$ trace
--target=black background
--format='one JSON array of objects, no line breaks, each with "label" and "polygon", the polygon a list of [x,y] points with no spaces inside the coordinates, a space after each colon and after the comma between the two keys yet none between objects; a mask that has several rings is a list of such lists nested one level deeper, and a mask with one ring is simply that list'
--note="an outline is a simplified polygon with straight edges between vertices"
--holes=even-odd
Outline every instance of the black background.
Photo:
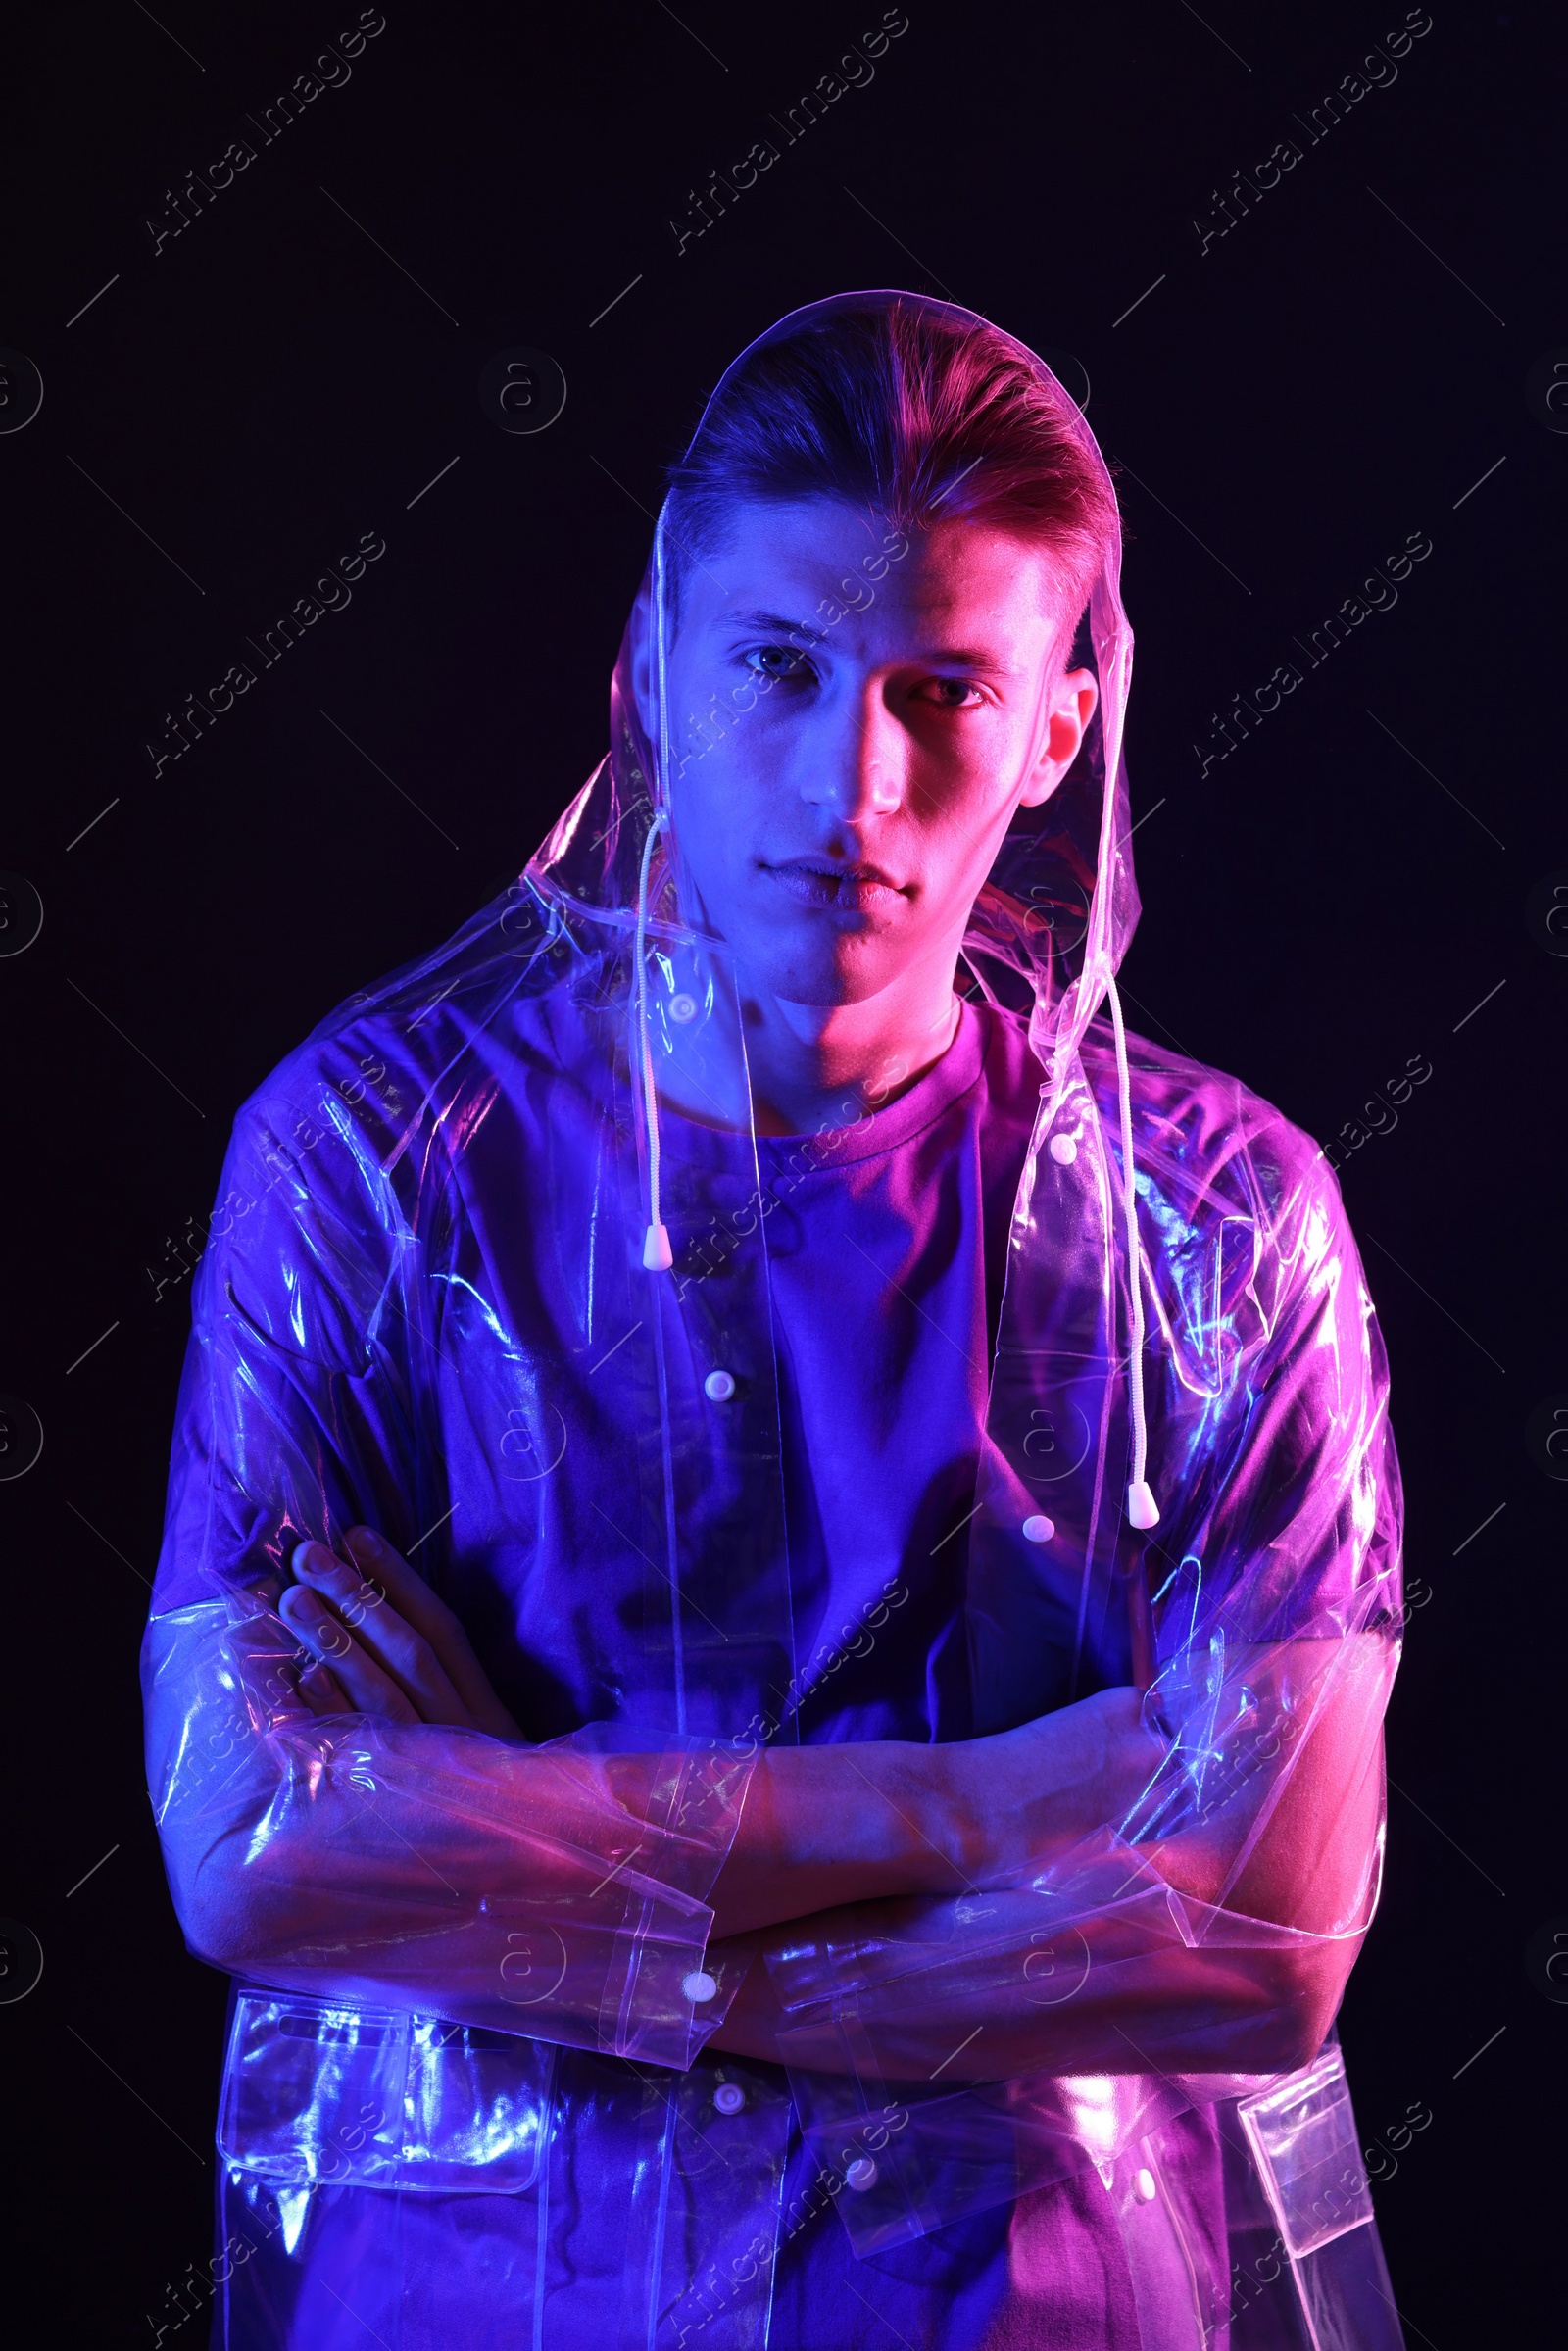
[{"label": "black background", "polygon": [[[878,6],[512,10],[393,1],[347,81],[266,145],[251,123],[358,8],[118,3],[14,8],[5,133],[10,261],[0,338],[42,370],[42,411],[0,446],[8,591],[5,866],[42,894],[43,931],[1,968],[7,1146],[1,1386],[41,1417],[43,1455],[0,1493],[7,1569],[5,1911],[42,1940],[43,1980],[0,2014],[11,2145],[12,2283],[39,2297],[33,2339],[131,2344],[207,2245],[223,1980],[187,1956],[167,1897],[142,1780],[136,1670],[187,1311],[179,1238],[203,1229],[233,1107],[336,1000],[438,941],[514,873],[603,748],[607,679],[667,463],[725,361],[782,310],[844,286],[904,284],[953,294],[1051,355],[1122,472],[1128,605],[1140,638],[1129,743],[1145,917],[1125,973],[1136,1024],[1234,1072],[1326,1141],[1415,1055],[1433,1072],[1342,1175],[1390,1349],[1408,1502],[1409,1641],[1390,1726],[1389,1881],[1342,2023],[1368,2145],[1423,2101],[1433,2114],[1376,2198],[1411,2347],[1528,2340],[1561,2221],[1559,2104],[1568,2015],[1526,1944],[1568,1907],[1556,1819],[1564,1507],[1537,1409],[1566,1390],[1558,1190],[1565,955],[1541,906],[1567,855],[1555,702],[1568,433],[1526,379],[1568,350],[1560,36],[1547,10],[1461,10],[1440,0],[1395,79],[1312,141],[1310,110],[1405,20],[1403,8],[1151,0],[1075,10],[918,0],[874,73],[791,145],[772,122],[881,16]],[[1434,552],[1230,759],[1200,772],[1212,712],[1253,688],[1411,532]],[[518,344],[553,355],[569,393],[549,430],[504,434],[478,403],[484,363]],[[270,670],[246,647],[368,531],[387,542],[352,596]],[[769,137],[780,159],[710,230],[676,251],[690,188]],[[258,684],[156,777],[167,716],[245,659]],[[1285,138],[1302,160],[1205,252],[1192,221]],[[156,253],[167,196],[242,137],[257,159]]]}]

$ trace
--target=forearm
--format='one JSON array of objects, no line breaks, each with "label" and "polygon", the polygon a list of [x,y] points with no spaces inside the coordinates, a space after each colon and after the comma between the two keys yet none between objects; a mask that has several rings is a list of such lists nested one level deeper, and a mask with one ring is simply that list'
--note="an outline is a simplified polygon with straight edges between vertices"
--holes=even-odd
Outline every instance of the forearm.
[{"label": "forearm", "polygon": [[[579,1877],[662,1885],[675,1864],[679,1890],[710,1911],[715,1940],[889,1895],[934,1894],[962,1886],[964,1838],[941,1793],[939,1774],[913,1764],[933,1750],[878,1744],[792,1751],[757,1758],[728,1851],[710,1887],[703,1885],[700,1858],[674,1854],[669,1824],[650,1819],[664,1757],[514,1747],[431,1726],[404,1726],[339,1718],[348,1736],[324,1740],[299,1727],[293,1751],[277,1743],[180,1844],[216,1893],[246,1876],[250,1894],[232,1906],[250,1917],[252,1934],[330,1942],[354,1938],[355,1905],[404,1904],[409,1932],[444,1893],[477,1901],[522,1890],[543,1901],[568,1902],[580,1893]],[[518,1858],[526,1849],[531,1863],[519,1884]]]},{"label": "forearm", "polygon": [[1122,1813],[1164,1755],[1163,1741],[1141,1724],[1139,1692],[1125,1690],[1102,1692],[1008,1733],[948,1743],[867,1742],[768,1750],[751,1783],[741,1827],[713,1893],[716,1933],[723,1936],[888,1896],[972,1894],[982,1886],[1011,1882]]},{"label": "forearm", "polygon": [[1156,1804],[1171,1833],[1127,1844],[1111,1825],[1029,1868],[1029,1881],[950,1898],[853,1905],[769,1935],[727,2018],[718,2045],[831,2071],[847,2065],[839,2033],[780,2043],[835,1996],[852,2004],[860,2036],[889,2078],[1001,2079],[1035,2071],[1273,2071],[1298,2062],[1322,2042],[1375,1903],[1382,1811],[1381,1703],[1387,1672],[1374,1644],[1338,1649],[1339,1673],[1308,1680],[1316,1701],[1294,1718],[1307,1727],[1282,1739],[1272,1716],[1260,1750],[1225,1783],[1225,1800],[1191,1810],[1183,1827]]},{"label": "forearm", "polygon": [[656,1756],[596,1751],[592,1736],[534,1749],[458,1728],[344,1715],[316,1720],[288,1698],[288,1637],[266,1612],[231,1625],[220,1606],[154,1621],[148,1648],[148,1772],[172,1891],[191,1948],[217,1965],[321,1997],[383,2000],[499,2029],[677,2064],[687,2063],[702,2001],[687,1985],[701,1973],[713,1918],[707,1899],[740,1811],[748,1764],[698,1742]]},{"label": "forearm", "polygon": [[[192,1892],[204,1881],[214,1898],[186,1903],[193,1919],[220,1914],[212,1931],[229,1947],[214,1956],[274,1964],[287,1951],[329,1951],[374,1939],[397,1942],[428,1936],[452,1902],[497,1913],[520,1895],[548,1918],[588,1902],[617,1919],[629,1903],[647,1899],[715,1942],[884,1896],[936,1895],[964,1884],[962,1860],[947,1858],[938,1776],[908,1765],[931,1750],[877,1745],[794,1750],[756,1761],[729,1848],[710,1887],[699,1851],[683,1851],[666,1823],[650,1819],[663,1757],[512,1747],[436,1728],[362,1722],[349,1731],[351,1751],[320,1768],[312,1736],[289,1756],[274,1746],[250,1788],[236,1788],[228,1826],[215,1837],[218,1812],[186,1842]],[[963,1839],[955,1824],[945,1838],[961,1853]]]},{"label": "forearm", "polygon": [[593,1732],[540,1748],[435,1724],[393,1722],[356,1711],[313,1718],[294,1695],[292,1635],[267,1610],[234,1622],[217,1605],[157,1621],[148,1643],[149,1770],[174,1899],[192,1948],[217,1965],[324,1996],[388,1998],[465,2020],[592,2046],[618,2045],[637,2023],[620,2017],[618,1983],[637,1986],[633,2005],[656,2018],[659,2062],[678,2062],[681,2032],[703,2027],[682,1984],[711,1976],[721,2007],[737,1973],[709,1941],[858,1899],[951,1889],[965,1883],[963,1821],[950,1794],[947,1749],[876,1742],[751,1755],[697,1741],[692,1754],[600,1750]]},{"label": "forearm", "polygon": [[[809,1921],[765,1938],[710,2047],[824,2073],[860,2071],[868,2054],[886,2082],[999,2081],[1025,2075],[1280,2071],[1300,2063],[1321,2043],[1361,1939],[1187,1944],[1173,1934],[1129,1931],[1127,1922],[1093,1919],[1055,1934],[1041,1930],[1039,1897],[1025,1893],[987,1897],[986,1949],[964,1956],[952,1903],[878,1902]],[[926,1961],[894,1982],[874,1982],[849,2000],[855,2019],[853,2041],[821,2006],[785,2010],[770,1960],[814,1940],[841,1953],[924,1943]]]},{"label": "forearm", "polygon": [[715,1937],[723,1938],[881,1897],[954,1892],[967,1885],[978,1862],[976,1828],[955,1761],[958,1749],[908,1742],[878,1741],[777,1749],[763,1752],[749,1783],[739,1828],[712,1890]]}]

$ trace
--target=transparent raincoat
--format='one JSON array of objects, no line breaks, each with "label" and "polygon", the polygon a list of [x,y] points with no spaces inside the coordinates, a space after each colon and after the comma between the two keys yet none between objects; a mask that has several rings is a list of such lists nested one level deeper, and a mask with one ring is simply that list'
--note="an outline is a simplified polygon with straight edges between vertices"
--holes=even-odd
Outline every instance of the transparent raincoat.
[{"label": "transparent raincoat", "polygon": [[[662,1057],[740,1054],[736,979],[722,949],[686,919],[666,809],[683,764],[748,709],[640,722],[624,645],[612,691],[612,749],[516,883],[435,953],[339,1008],[240,1111],[196,1290],[163,1558],[144,1651],[150,1788],[189,1946],[236,1977],[220,2105],[215,2341],[232,2344],[738,2347],[775,2343],[774,2279],[801,2230],[842,2228],[870,2296],[879,2256],[1026,2195],[1096,2176],[1114,2213],[1146,2349],[1399,2344],[1331,2016],[1377,1899],[1383,1829],[1380,1723],[1398,1650],[1398,1493],[1381,1344],[1335,1183],[1315,1146],[1242,1086],[1122,1031],[1113,974],[1138,917],[1122,738],[1133,647],[1111,551],[1080,637],[1101,700],[1075,766],[1044,806],[1020,810],[972,915],[958,984],[1028,1032],[1040,1104],[1014,1205],[972,1513],[943,1556],[965,1651],[967,1736],[1004,1730],[1100,1690],[1137,1682],[1168,1745],[1133,1812],[997,1886],[836,1915],[767,1938],[789,2072],[708,2048],[759,1946],[715,1942],[710,1902],[762,1745],[799,1737],[797,1693],[839,1659],[792,1587],[770,1272],[791,1182],[751,1139],[720,1167],[660,1153]],[[379,1529],[454,1606],[529,1742],[305,1708],[293,1685],[301,1651],[276,1609],[293,1545]],[[1214,2156],[1206,2217],[1160,2189],[1197,2116]],[[928,2077],[934,2025],[963,2040],[998,2054]],[[665,628],[661,537],[644,593]],[[1266,1858],[1294,1853],[1289,1916]]]}]

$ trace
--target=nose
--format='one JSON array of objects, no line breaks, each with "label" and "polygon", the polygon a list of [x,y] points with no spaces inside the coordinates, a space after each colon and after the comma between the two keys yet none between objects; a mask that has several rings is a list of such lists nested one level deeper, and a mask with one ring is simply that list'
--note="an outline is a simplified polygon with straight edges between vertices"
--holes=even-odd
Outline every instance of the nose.
[{"label": "nose", "polygon": [[905,732],[887,707],[878,682],[868,679],[833,698],[820,713],[802,787],[807,804],[830,808],[845,823],[861,824],[873,816],[895,812],[904,806],[908,784],[906,765],[908,747]]}]

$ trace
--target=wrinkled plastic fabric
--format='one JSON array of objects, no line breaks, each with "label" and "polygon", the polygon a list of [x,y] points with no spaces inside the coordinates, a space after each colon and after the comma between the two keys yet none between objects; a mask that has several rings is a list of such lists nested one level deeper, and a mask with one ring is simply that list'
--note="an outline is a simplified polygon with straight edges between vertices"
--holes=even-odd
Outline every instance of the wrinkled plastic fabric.
[{"label": "wrinkled plastic fabric", "polygon": [[[1114,552],[1094,587],[1080,648],[1101,695],[1079,760],[1048,803],[1020,812],[973,914],[960,980],[1027,1028],[1044,1083],[1013,1217],[975,1510],[952,1557],[962,1582],[974,1737],[1137,1680],[1169,1749],[1132,1813],[1006,1883],[773,1939],[794,2113],[773,2070],[705,2050],[756,1949],[713,1943],[709,1896],[738,1825],[761,1722],[787,1739],[803,1661],[789,1574],[764,1189],[665,1163],[673,1274],[644,1272],[648,1140],[637,1081],[635,898],[647,828],[690,761],[748,707],[644,733],[624,645],[612,690],[612,748],[517,883],[440,950],[334,1013],[241,1112],[197,1285],[163,1560],[144,1653],[150,1788],[190,1948],[236,1975],[223,2088],[217,2340],[238,2344],[463,2341],[464,2294],[500,2297],[514,2341],[761,2347],[798,2182],[823,2182],[858,2254],[876,2253],[1095,2166],[1116,2204],[1147,2346],[1398,2344],[1336,2044],[1298,2068],[1289,2024],[1306,1985],[1341,1982],[1374,1911],[1383,1844],[1379,1724],[1398,1651],[1398,1490],[1380,1340],[1336,1188],[1316,1148],[1239,1083],[1130,1039],[1139,1267],[1127,1263],[1116,1071],[1102,1003],[1138,916],[1123,736],[1132,649]],[[462,1614],[492,1680],[534,1744],[304,1709],[277,1602],[293,1544],[374,1524]],[[1344,1815],[1314,1832],[1360,1838],[1352,1890],[1311,1924],[1253,1918],[1236,1897],[1321,1723],[1359,1740]],[[677,842],[654,855],[646,966],[651,1053],[732,1063],[744,1052],[733,971],[684,915]],[[1205,2307],[1160,2151],[1196,2108],[1218,2120],[1237,2294]],[[1127,1523],[1131,1280],[1143,1283],[1150,1472],[1163,1515],[1150,1534]],[[477,1210],[505,1170],[520,1250]],[[715,1363],[741,1375],[720,1432],[701,1384]],[[965,2058],[933,2082],[927,2053],[946,2019]],[[719,2082],[745,2105],[715,2121]]]}]

